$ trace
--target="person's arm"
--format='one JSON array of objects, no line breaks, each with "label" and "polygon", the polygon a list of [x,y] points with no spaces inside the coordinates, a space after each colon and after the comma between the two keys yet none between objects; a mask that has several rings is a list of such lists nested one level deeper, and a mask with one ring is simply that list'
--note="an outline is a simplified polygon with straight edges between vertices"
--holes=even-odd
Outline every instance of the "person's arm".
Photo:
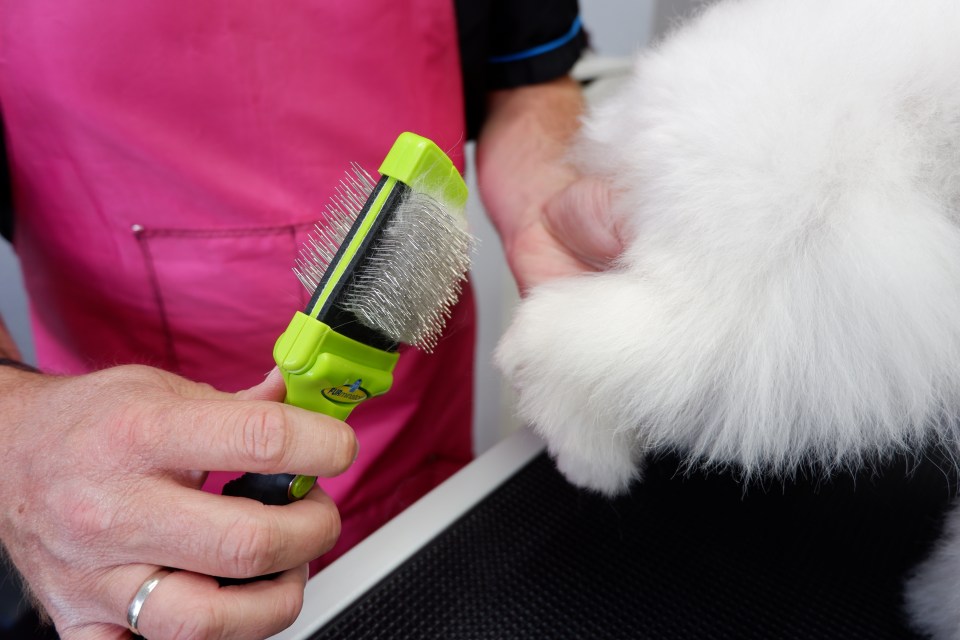
[{"label": "person's arm", "polygon": [[605,268],[620,253],[621,247],[616,227],[609,217],[609,193],[606,184],[591,178],[582,178],[567,161],[568,150],[578,128],[584,102],[579,87],[570,77],[563,77],[549,82],[493,92],[488,103],[488,114],[478,140],[478,180],[483,201],[503,243],[508,262],[522,291],[552,279]]},{"label": "person's arm", "polygon": [[[357,450],[354,432],[340,421],[277,402],[284,396],[283,381],[276,370],[260,386],[231,395],[159,370],[141,366],[122,366],[82,376],[52,376],[0,365],[0,541],[37,602],[48,613],[63,640],[132,638],[126,627],[127,606],[147,578],[161,567],[174,569],[155,588],[140,611],[139,630],[148,638],[193,637],[265,638],[289,625],[299,612],[309,561],[330,548],[339,535],[339,515],[330,498],[317,488],[302,501],[282,507],[269,507],[252,500],[208,494],[200,490],[205,469],[241,470],[268,473],[285,472],[324,476],[336,475],[350,466]],[[214,576],[240,578],[282,572],[276,579],[220,588]],[[16,355],[4,331],[3,348]]]}]

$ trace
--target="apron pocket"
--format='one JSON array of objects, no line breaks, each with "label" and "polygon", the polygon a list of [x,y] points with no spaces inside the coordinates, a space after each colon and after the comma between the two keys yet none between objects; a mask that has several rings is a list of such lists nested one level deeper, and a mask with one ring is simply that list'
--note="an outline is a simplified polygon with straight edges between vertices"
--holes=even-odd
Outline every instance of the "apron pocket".
[{"label": "apron pocket", "polygon": [[242,229],[134,229],[146,264],[165,332],[168,369],[193,380],[205,382],[223,391],[235,391],[258,384],[273,366],[272,351],[275,340],[286,327],[295,311],[303,309],[309,300],[309,295],[292,272],[296,256],[313,224],[305,223],[264,228]]}]

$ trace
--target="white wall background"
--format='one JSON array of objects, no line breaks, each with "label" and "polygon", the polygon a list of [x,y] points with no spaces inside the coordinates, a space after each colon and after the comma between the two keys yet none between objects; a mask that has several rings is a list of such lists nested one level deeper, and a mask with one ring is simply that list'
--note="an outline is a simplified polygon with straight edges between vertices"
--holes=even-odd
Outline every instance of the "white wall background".
[{"label": "white wall background", "polygon": [[[508,321],[516,300],[516,290],[505,267],[499,242],[484,215],[481,204],[473,196],[467,209],[473,231],[480,239],[480,248],[475,258],[472,276],[480,310],[476,378],[475,445],[479,454],[517,426],[512,414],[512,397],[491,365],[490,355],[503,328]],[[629,56],[646,44],[653,37],[702,0],[581,0],[582,16],[595,51],[602,56]],[[7,243],[0,241],[0,312],[27,361],[33,362],[33,347],[27,320],[27,303],[22,287],[22,278],[15,256]],[[473,194],[477,192],[471,173],[467,180]]]},{"label": "white wall background", "polygon": [[24,357],[29,362],[33,363],[33,345],[27,321],[27,303],[22,284],[22,276],[15,256],[7,242],[0,240],[0,314],[12,334]]}]

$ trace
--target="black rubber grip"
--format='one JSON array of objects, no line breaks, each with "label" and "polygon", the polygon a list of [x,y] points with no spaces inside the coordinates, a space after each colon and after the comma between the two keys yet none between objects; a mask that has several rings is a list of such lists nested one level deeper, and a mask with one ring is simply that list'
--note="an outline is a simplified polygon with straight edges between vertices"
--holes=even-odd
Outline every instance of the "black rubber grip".
[{"label": "black rubber grip", "polygon": [[293,502],[289,495],[289,486],[296,476],[292,474],[267,474],[245,473],[244,475],[227,483],[222,490],[223,495],[251,498],[268,505],[284,505]]},{"label": "black rubber grip", "polygon": [[[223,487],[222,494],[230,496],[251,498],[268,505],[285,505],[291,502],[288,491],[290,484],[296,476],[292,474],[267,474],[246,473],[242,476],[230,481]],[[238,585],[260,580],[275,578],[280,573],[274,573],[269,575],[247,578],[231,578],[217,577],[220,586]]]}]

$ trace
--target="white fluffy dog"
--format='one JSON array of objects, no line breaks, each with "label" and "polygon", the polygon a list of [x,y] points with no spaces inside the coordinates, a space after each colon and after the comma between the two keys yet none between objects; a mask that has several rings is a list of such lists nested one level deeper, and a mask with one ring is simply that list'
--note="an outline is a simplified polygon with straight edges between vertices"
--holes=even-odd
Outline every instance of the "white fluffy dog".
[{"label": "white fluffy dog", "polygon": [[[615,190],[613,211],[627,235],[627,249],[613,271],[550,283],[531,292],[497,351],[498,363],[519,391],[521,415],[543,435],[562,472],[574,483],[612,496],[642,476],[642,456],[650,450],[681,452],[694,464],[735,465],[748,475],[764,472],[788,473],[808,463],[828,471],[934,442],[956,444],[960,422],[960,2],[952,0],[729,0],[713,5],[639,60],[625,90],[588,114],[575,159],[585,173],[609,178]],[[960,621],[955,613],[940,632],[960,639]]]}]

